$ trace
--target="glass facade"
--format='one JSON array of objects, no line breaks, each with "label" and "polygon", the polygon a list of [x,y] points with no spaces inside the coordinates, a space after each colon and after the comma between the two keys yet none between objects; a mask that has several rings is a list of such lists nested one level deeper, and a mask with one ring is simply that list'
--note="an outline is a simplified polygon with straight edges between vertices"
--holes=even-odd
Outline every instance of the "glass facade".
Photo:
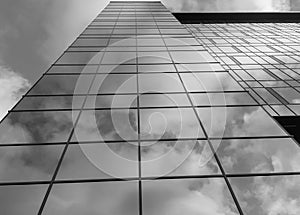
[{"label": "glass facade", "polygon": [[298,143],[276,121],[272,116],[287,115],[297,115],[299,83],[297,66],[299,58],[296,53],[299,49],[296,24],[235,24],[221,25],[215,24],[183,25],[159,2],[130,2],[113,1],[101,12],[0,123],[0,211],[6,215],[59,214],[63,215],[100,214],[128,215],[187,214],[241,215],[300,214],[300,149]]},{"label": "glass facade", "polygon": [[246,90],[257,100],[260,105],[273,116],[298,116],[300,113],[300,59],[298,54],[300,50],[299,41],[299,23],[229,23],[227,24],[189,24],[185,25],[190,32],[194,35],[203,46],[209,50],[212,55],[240,84]]}]

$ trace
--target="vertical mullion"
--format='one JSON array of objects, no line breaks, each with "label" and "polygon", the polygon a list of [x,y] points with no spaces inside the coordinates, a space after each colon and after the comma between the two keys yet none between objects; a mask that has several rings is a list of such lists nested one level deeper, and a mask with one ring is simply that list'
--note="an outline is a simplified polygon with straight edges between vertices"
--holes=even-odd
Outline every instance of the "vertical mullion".
[{"label": "vertical mullion", "polygon": [[[51,191],[54,184],[54,182],[59,171],[61,165],[63,161],[64,157],[66,153],[70,142],[73,135],[78,122],[83,110],[88,96],[96,78],[97,74],[98,73],[95,73],[92,80],[87,93],[85,96],[85,98],[77,117],[69,136],[57,165],[52,178],[48,187],[45,195],[42,202],[38,212],[38,215],[41,215],[45,206]],[[105,54],[105,50],[104,53],[101,57],[98,64],[97,71],[98,72],[100,66]],[[116,25],[116,21],[115,24],[113,27],[113,29],[114,29]],[[110,39],[111,38],[112,32],[114,31],[112,31],[110,35]],[[106,50],[106,48],[103,49]],[[119,14],[118,17],[120,14],[119,12]]]},{"label": "vertical mullion", "polygon": [[138,64],[139,66],[138,57],[138,42],[137,27],[138,29],[137,21],[138,23],[137,16],[137,12],[135,8],[135,29],[136,55],[136,73],[137,93],[137,114],[138,120],[137,118],[138,124],[138,130],[137,128],[138,134],[138,186],[139,194],[138,192],[139,204],[139,215],[142,215],[143,213],[142,190],[142,179],[141,156],[141,143],[140,138],[141,140],[140,133],[141,133],[140,128],[140,101],[139,82],[139,75]]},{"label": "vertical mullion", "polygon": [[[205,130],[204,126],[199,117],[196,109],[194,105],[187,89],[181,77],[173,59],[168,48],[168,47],[165,42],[164,38],[163,37],[163,41],[168,53],[171,60],[176,70],[176,72],[179,78],[182,85],[187,96],[191,106],[203,131],[203,132],[213,153],[219,167],[221,171],[223,178],[224,178],[232,197],[240,214],[241,215],[243,215],[243,212],[235,195],[228,178],[227,177],[225,171],[222,166],[220,161],[213,147],[208,135]],[[158,28],[158,29],[161,35],[161,32],[159,28]],[[156,20],[155,21],[156,25],[158,26]]]}]

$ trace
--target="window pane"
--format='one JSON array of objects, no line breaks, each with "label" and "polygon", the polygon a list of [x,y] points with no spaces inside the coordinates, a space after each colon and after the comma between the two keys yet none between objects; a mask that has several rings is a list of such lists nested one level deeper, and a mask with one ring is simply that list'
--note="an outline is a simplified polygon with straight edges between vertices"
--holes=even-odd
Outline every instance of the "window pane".
[{"label": "window pane", "polygon": [[177,74],[139,74],[139,91],[143,93],[148,92],[183,92],[184,90]]},{"label": "window pane", "polygon": [[89,39],[78,38],[72,45],[73,46],[106,46],[108,42],[108,39],[93,39],[89,38]]},{"label": "window pane", "polygon": [[113,93],[115,94],[120,93],[137,93],[137,79],[136,81],[137,76],[133,74],[109,74],[105,75],[97,75],[95,79],[94,83],[91,89],[91,93],[100,93],[98,94]]},{"label": "window pane", "polygon": [[172,62],[168,53],[169,52],[138,52],[138,60],[139,64],[149,64],[166,63],[172,63]]},{"label": "window pane", "polygon": [[56,64],[99,64],[100,60],[102,57],[103,53],[99,52],[65,52],[62,57],[58,60]]},{"label": "window pane", "polygon": [[268,215],[274,211],[275,214],[292,214],[298,210],[297,204],[300,200],[299,176],[270,176],[266,177],[252,177],[234,178],[230,179],[231,184],[236,195],[239,201],[244,204],[240,204],[244,213],[247,214],[255,214]]},{"label": "window pane", "polygon": [[295,89],[291,88],[274,88],[274,90],[278,93],[285,99],[290,103],[300,103],[300,96],[299,91],[298,93]]},{"label": "window pane", "polygon": [[162,64],[160,65],[139,65],[138,68],[139,72],[176,72],[175,68],[173,64]]},{"label": "window pane", "polygon": [[259,139],[237,140],[223,140],[220,144],[217,142],[212,142],[216,149],[218,157],[219,157],[226,172],[229,173],[260,173],[283,172],[296,172],[300,170],[300,165],[293,165],[298,162],[298,158],[300,157],[300,149],[298,145],[291,139],[280,139]]},{"label": "window pane", "polygon": [[193,140],[189,141],[169,141],[147,142],[141,142],[142,168],[142,176],[147,177],[158,177],[168,175],[175,176],[198,175],[206,175],[217,174],[220,172],[217,164],[214,158],[213,152],[211,151],[207,141],[201,140]]},{"label": "window pane", "polygon": [[138,164],[137,160],[138,154],[138,148],[136,143],[120,142],[122,143],[109,143],[81,144],[69,145],[63,161],[58,174],[57,179],[94,179],[113,178],[138,177]]},{"label": "window pane", "polygon": [[21,185],[17,186],[0,186],[0,203],[1,213],[7,215],[14,215],[18,214],[27,215],[38,214],[38,211],[42,202],[47,189],[48,185]]},{"label": "window pane", "polygon": [[143,183],[143,207],[145,215],[166,214],[223,214],[226,210],[226,214],[237,215],[239,214],[225,182],[223,178],[217,178],[213,179],[209,178],[208,179],[176,180],[147,181]]},{"label": "window pane", "polygon": [[43,95],[64,94],[85,94],[87,93],[89,88],[92,81],[93,75],[46,75],[30,90],[29,95]]},{"label": "window pane", "polygon": [[99,70],[98,68],[98,73],[136,73],[136,65],[100,65]]},{"label": "window pane", "polygon": [[178,138],[199,138],[203,137],[203,133],[199,123],[193,109],[183,108],[174,108],[170,109],[144,109],[140,110],[140,116],[141,138],[144,139],[168,139],[173,138],[171,139]]},{"label": "window pane", "polygon": [[140,98],[140,106],[143,107],[157,107],[172,106],[176,107],[183,106],[191,106],[191,105],[186,94],[142,94],[144,95],[140,95],[139,100]]},{"label": "window pane", "polygon": [[71,108],[77,109],[81,108],[85,97],[83,96],[41,96],[33,97],[27,96],[22,99],[22,101],[13,109],[18,110],[37,110],[58,109],[73,109]]},{"label": "window pane", "polygon": [[62,142],[67,141],[73,126],[73,120],[77,120],[76,119],[78,115],[78,111],[42,111],[38,112],[10,112],[9,114],[0,125],[0,143],[4,144],[17,143],[41,143],[58,142]]},{"label": "window pane", "polygon": [[250,105],[257,104],[248,93],[192,93],[194,94],[190,94],[190,95],[195,106],[203,106],[212,105],[210,106],[217,105]]},{"label": "window pane", "polygon": [[58,164],[64,145],[44,145],[42,146],[16,146],[0,147],[0,160],[1,164],[0,173],[0,182],[25,182],[29,181],[50,180],[52,178],[54,171]]},{"label": "window pane", "polygon": [[149,39],[145,38],[138,38],[137,40],[138,46],[164,46],[164,41],[160,38],[152,38],[154,39],[148,38]]},{"label": "window pane", "polygon": [[262,108],[258,107],[215,107],[211,108],[198,108],[197,110],[200,118],[205,127],[206,131],[210,137],[232,137],[269,136],[283,136],[287,135],[281,128]]},{"label": "window pane", "polygon": [[96,141],[119,140],[137,140],[137,115],[136,110],[131,110],[127,109],[121,110],[105,110],[87,111],[83,111],[80,117],[71,141]]},{"label": "window pane", "polygon": [[230,91],[243,90],[239,84],[227,73],[215,72],[217,73],[200,73],[184,74],[180,74],[187,89],[192,92],[203,91]]},{"label": "window pane", "polygon": [[54,66],[47,72],[50,73],[80,73],[78,74],[85,73],[96,73],[97,69],[98,66],[94,66],[88,65],[86,66]]},{"label": "window pane", "polygon": [[[54,185],[50,194],[47,202],[43,211],[43,215],[49,215],[58,214],[62,215],[77,214],[99,214],[100,211],[103,214],[126,215],[138,215],[138,189],[137,182],[105,182],[103,183],[94,183],[60,184]],[[72,204],[57,204],[57,198],[62,202],[70,203]]]},{"label": "window pane", "polygon": [[193,63],[210,62],[216,62],[216,61],[208,52],[204,51],[179,51],[175,52],[174,51],[170,52],[173,59],[175,63]]},{"label": "window pane", "polygon": [[85,106],[85,108],[126,108],[137,107],[137,100],[135,95],[120,95],[108,96],[102,95],[104,96],[89,96],[86,101]]},{"label": "window pane", "polygon": [[102,61],[102,64],[135,64],[136,62],[136,53],[134,52],[106,52]]}]

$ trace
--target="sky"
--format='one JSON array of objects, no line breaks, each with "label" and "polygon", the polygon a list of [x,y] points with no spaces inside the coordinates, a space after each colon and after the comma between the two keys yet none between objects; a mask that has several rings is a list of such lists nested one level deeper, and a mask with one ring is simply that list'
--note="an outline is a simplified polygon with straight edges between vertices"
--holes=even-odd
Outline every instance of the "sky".
[{"label": "sky", "polygon": [[[109,2],[104,0],[67,0],[63,1],[59,0],[1,0],[0,5],[0,80],[1,87],[0,100],[0,117],[1,119],[12,106],[28,88],[31,85],[41,76],[77,36],[104,7]],[[195,0],[165,0],[161,1],[172,11],[270,11],[297,10],[300,6],[300,0],[267,0]]]}]

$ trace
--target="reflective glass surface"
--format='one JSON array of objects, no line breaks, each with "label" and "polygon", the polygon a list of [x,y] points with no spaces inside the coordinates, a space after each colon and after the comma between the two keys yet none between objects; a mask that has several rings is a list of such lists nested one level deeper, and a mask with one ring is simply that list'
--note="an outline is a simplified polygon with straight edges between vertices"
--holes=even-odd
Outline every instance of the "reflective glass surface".
[{"label": "reflective glass surface", "polygon": [[1,186],[0,189],[0,201],[1,213],[8,215],[12,215],[19,214],[28,215],[37,214],[38,211],[43,198],[46,192],[47,186],[48,185],[23,185],[21,186]]},{"label": "reflective glass surface", "polygon": [[88,96],[86,101],[85,104],[85,108],[126,108],[137,107],[137,97],[134,95],[102,95],[100,96]]},{"label": "reflective glass surface", "polygon": [[30,97],[28,96],[23,98],[22,102],[19,103],[15,108],[15,110],[38,110],[57,109],[79,109],[81,108],[84,101],[85,96],[44,96]]},{"label": "reflective glass surface", "polygon": [[63,146],[59,145],[47,145],[45,146],[16,146],[0,147],[0,160],[1,164],[0,171],[0,182],[6,182],[29,181],[49,180],[51,179],[60,157],[62,153]]},{"label": "reflective glass surface", "polygon": [[[137,148],[134,144],[127,143],[120,142],[122,143],[111,143],[107,144],[103,143],[87,144],[81,144],[69,145],[68,149],[66,153],[58,174],[57,179],[98,179],[118,177],[122,178],[131,177],[138,177],[138,164],[137,159],[138,155]],[[110,171],[106,171],[108,167]],[[91,153],[94,153],[94,157]]]},{"label": "reflective glass surface", "polygon": [[123,109],[125,110],[105,110],[87,111],[83,111],[75,128],[75,132],[73,135],[72,140],[77,141],[89,141],[122,140],[132,140],[137,139],[137,115],[136,110]]},{"label": "reflective glass surface", "polygon": [[228,189],[223,179],[215,178],[217,179],[204,179],[182,180],[152,181],[145,181],[143,184],[143,198],[144,214],[148,215],[161,214],[183,214],[181,213],[190,214],[230,214],[235,215],[239,214],[231,197]]},{"label": "reflective glass surface", "polygon": [[160,93],[162,94],[142,94],[139,98],[140,103],[140,107],[165,107],[169,106],[169,107],[173,106],[177,107],[182,106],[189,106],[191,105],[186,94],[166,94]]},{"label": "reflective glass surface", "polygon": [[174,138],[200,138],[204,136],[203,132],[200,126],[199,122],[193,109],[189,108],[171,108],[167,109],[146,109],[140,110],[140,117],[141,139],[164,139],[169,138],[167,139]]},{"label": "reflective glass surface", "polygon": [[4,119],[0,125],[0,129],[1,133],[0,138],[0,144],[25,143],[41,143],[58,142],[62,142],[67,141],[73,127],[73,122],[77,117],[78,111],[41,111],[37,112],[12,112]]},{"label": "reflective glass surface", "polygon": [[103,54],[99,52],[65,52],[62,56],[57,62],[57,64],[85,64],[83,65],[90,64],[99,64],[100,60],[101,59]]},{"label": "reflective glass surface", "polygon": [[238,137],[273,136],[283,136],[287,135],[285,131],[280,127],[261,107],[214,107],[210,108],[198,108],[197,111],[206,131],[210,137]]},{"label": "reflective glass surface", "polygon": [[194,73],[192,74],[180,74],[187,89],[187,90],[191,92],[204,91],[208,92],[209,91],[233,91],[242,90],[242,89],[234,79],[227,73]]},{"label": "reflective glass surface", "polygon": [[245,214],[260,214],[264,215],[275,214],[294,214],[298,213],[299,209],[299,198],[300,194],[299,181],[299,176],[274,176],[270,177],[254,177],[234,178],[230,179],[230,181],[236,194],[242,208]]},{"label": "reflective glass surface", "polygon": [[93,84],[91,88],[90,93],[95,93],[102,94],[111,93],[115,94],[122,93],[136,93],[137,91],[137,79],[136,75],[132,74],[108,74],[106,75],[97,75]]},{"label": "reflective glass surface", "polygon": [[[138,214],[138,196],[137,183],[133,182],[105,182],[103,183],[60,184],[53,187],[46,205],[45,206],[43,214],[48,215],[57,214],[66,215],[70,213],[74,215],[91,214],[99,214],[99,210],[102,214],[129,215],[133,215]],[[60,204],[56,201],[60,200]],[[116,190],[113,193],[112,190]]]},{"label": "reflective glass surface", "polygon": [[142,176],[149,177],[157,177],[163,175],[175,176],[200,175],[205,175],[220,174],[218,166],[214,158],[213,152],[211,151],[207,141],[199,140],[193,140],[191,141],[169,141],[149,142],[145,142],[141,143],[141,151],[142,161],[141,165],[142,171]]},{"label": "reflective glass surface", "polygon": [[213,141],[213,144],[216,148],[217,154],[221,161],[224,168],[227,173],[260,173],[283,172],[299,172],[300,168],[298,162],[300,155],[300,149],[298,145],[291,139],[250,139],[248,140],[224,140],[220,143]]},{"label": "reflective glass surface", "polygon": [[68,94],[83,94],[87,93],[93,77],[92,75],[45,75],[29,92],[30,95],[47,95]]},{"label": "reflective glass surface", "polygon": [[230,93],[226,92],[228,93],[195,93],[191,94],[191,98],[195,106],[201,106],[226,105],[252,105],[257,104],[253,99],[248,93]]},{"label": "reflective glass surface", "polygon": [[150,92],[183,92],[184,90],[179,78],[177,74],[139,74],[139,92],[143,93]]}]

